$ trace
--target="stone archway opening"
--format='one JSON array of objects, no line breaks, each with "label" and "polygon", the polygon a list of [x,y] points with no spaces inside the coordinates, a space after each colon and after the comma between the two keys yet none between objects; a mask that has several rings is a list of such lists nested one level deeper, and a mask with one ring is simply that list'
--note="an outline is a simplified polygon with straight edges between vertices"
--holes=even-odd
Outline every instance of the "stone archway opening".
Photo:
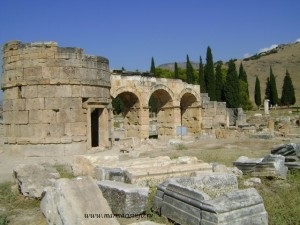
[{"label": "stone archway opening", "polygon": [[200,132],[200,121],[199,108],[197,105],[197,98],[191,93],[185,93],[181,98],[180,102],[181,116],[181,123],[182,127],[186,127],[187,133],[187,135],[192,135],[196,134]]},{"label": "stone archway opening", "polygon": [[175,131],[174,130],[174,112],[173,101],[171,96],[167,91],[162,89],[157,89],[159,90],[154,91],[150,97],[149,100],[149,125],[150,123],[149,130],[149,137],[159,137],[157,138],[174,136]]},{"label": "stone archway opening", "polygon": [[[114,100],[117,100],[119,105],[119,116],[122,116],[122,121],[118,121],[116,122],[122,124],[121,126],[124,130],[124,137],[139,137],[140,135],[141,126],[140,121],[140,103],[139,99],[134,93],[125,91],[119,94],[118,94]],[[113,109],[115,110],[116,105]],[[116,127],[116,124],[113,126]]]}]

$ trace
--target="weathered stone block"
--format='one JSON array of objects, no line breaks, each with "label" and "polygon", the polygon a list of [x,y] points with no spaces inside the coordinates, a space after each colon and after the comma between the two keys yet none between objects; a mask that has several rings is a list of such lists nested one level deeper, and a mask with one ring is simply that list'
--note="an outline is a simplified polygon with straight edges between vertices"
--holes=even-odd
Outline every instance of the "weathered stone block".
[{"label": "weathered stone block", "polygon": [[267,225],[268,223],[268,218],[267,213],[264,207],[262,198],[254,188],[250,188],[248,189],[240,190],[232,192],[214,199],[208,200],[203,201],[202,210],[202,216],[201,225],[210,225],[217,224],[232,225],[232,224],[236,225],[240,224]]},{"label": "weathered stone block", "polygon": [[48,224],[52,225],[57,224],[67,224],[94,225],[98,224],[107,225],[119,225],[118,221],[114,217],[110,218],[102,218],[106,215],[112,215],[112,212],[106,200],[103,196],[101,191],[94,180],[89,177],[79,177],[71,180],[67,179],[60,179],[55,182],[54,187],[46,189],[41,204],[41,209],[47,220]]},{"label": "weathered stone block", "polygon": [[71,97],[73,98],[64,98],[63,97],[61,106],[63,109],[78,108],[80,109],[82,104],[82,100],[81,98],[77,98]]},{"label": "weathered stone block", "polygon": [[62,99],[60,98],[45,98],[45,109],[61,109],[62,105]]},{"label": "weathered stone block", "polygon": [[52,110],[30,110],[29,113],[29,122],[32,123],[52,123],[56,121],[56,112]]},{"label": "weathered stone block", "polygon": [[28,124],[29,120],[29,115],[28,117],[29,111],[13,111],[13,119],[12,123],[19,124]]},{"label": "weathered stone block", "polygon": [[57,96],[57,89],[55,85],[39,85],[37,86],[38,90],[37,89],[38,93],[38,97],[41,98],[52,98]]},{"label": "weathered stone block", "polygon": [[54,184],[55,180],[56,179],[60,178],[60,176],[58,172],[53,168],[48,165],[49,166],[45,166],[38,164],[21,164],[14,168],[14,176],[17,180],[19,188],[19,189],[24,196],[27,196],[36,198],[40,198],[44,189],[45,188]]},{"label": "weathered stone block", "polygon": [[65,134],[68,136],[72,136],[76,135],[79,136],[83,135],[82,136],[87,134],[87,130],[86,123],[82,122],[77,122],[75,123],[65,123]]},{"label": "weathered stone block", "polygon": [[105,180],[107,181],[98,181],[97,183],[102,192],[104,196],[108,202],[114,214],[140,214],[146,211],[149,188],[145,187],[139,187],[134,185],[122,183],[122,182],[111,181]]},{"label": "weathered stone block", "polygon": [[42,67],[38,67],[38,66],[36,67],[32,67],[24,68],[24,73],[23,71],[24,79],[31,81],[29,80],[40,80],[42,76]]},{"label": "weathered stone block", "polygon": [[5,100],[14,99],[18,99],[20,96],[20,92],[18,87],[13,87],[11,88],[5,89],[4,93],[3,94],[3,99]]},{"label": "weathered stone block", "polygon": [[45,106],[44,102],[44,98],[34,98],[30,99],[26,99],[26,110],[35,110],[33,109],[37,110],[46,108],[43,106]]},{"label": "weathered stone block", "polygon": [[23,86],[22,89],[21,93],[22,97],[27,98],[37,98],[38,96],[38,86]]}]

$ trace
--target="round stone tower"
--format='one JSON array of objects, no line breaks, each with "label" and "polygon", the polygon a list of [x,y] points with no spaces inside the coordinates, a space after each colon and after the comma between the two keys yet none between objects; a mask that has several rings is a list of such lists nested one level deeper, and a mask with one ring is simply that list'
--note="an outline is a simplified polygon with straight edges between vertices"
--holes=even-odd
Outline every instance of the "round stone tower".
[{"label": "round stone tower", "polygon": [[52,156],[82,154],[91,149],[98,149],[110,147],[110,112],[111,108],[109,60],[102,57],[85,55],[80,48],[61,48],[54,42],[40,42],[24,44],[18,41],[7,42],[3,47],[3,71],[2,76],[4,143],[5,150],[12,151],[20,151],[28,156]]}]

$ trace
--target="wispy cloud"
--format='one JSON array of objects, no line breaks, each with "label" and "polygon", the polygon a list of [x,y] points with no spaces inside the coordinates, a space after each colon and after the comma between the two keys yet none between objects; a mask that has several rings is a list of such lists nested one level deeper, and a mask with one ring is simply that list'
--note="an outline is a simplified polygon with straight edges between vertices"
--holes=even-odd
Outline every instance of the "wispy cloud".
[{"label": "wispy cloud", "polygon": [[298,38],[295,42],[295,43],[300,42],[300,38]]},{"label": "wispy cloud", "polygon": [[276,44],[271,45],[270,47],[262,48],[257,52],[260,53],[264,52],[269,51],[277,47],[279,45]]},{"label": "wispy cloud", "polygon": [[249,53],[245,53],[243,56],[243,58],[247,58],[251,56],[253,56]]}]

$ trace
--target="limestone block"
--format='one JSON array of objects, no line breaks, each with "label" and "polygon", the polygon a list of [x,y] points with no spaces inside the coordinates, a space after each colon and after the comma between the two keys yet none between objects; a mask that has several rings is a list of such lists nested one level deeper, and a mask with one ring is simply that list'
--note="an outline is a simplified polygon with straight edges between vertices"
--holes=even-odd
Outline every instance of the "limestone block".
[{"label": "limestone block", "polygon": [[96,166],[95,171],[95,178],[100,181],[103,180],[117,181],[125,183],[124,182],[124,170],[120,168],[113,168],[98,166]]},{"label": "limestone block", "polygon": [[29,68],[24,68],[24,73],[23,71],[24,79],[31,81],[29,80],[40,80],[42,76],[42,67],[27,67]]},{"label": "limestone block", "polygon": [[64,136],[65,132],[65,125],[60,123],[52,123],[50,124],[49,125],[49,132],[51,137],[55,137],[59,138],[63,136]]},{"label": "limestone block", "polygon": [[28,117],[29,111],[13,111],[13,123],[18,124],[28,124],[29,120],[29,115]]},{"label": "limestone block", "polygon": [[288,168],[285,165],[285,160],[284,156],[278,155],[274,155],[270,154],[266,156],[265,156],[262,161],[258,163],[255,167],[253,172],[251,173],[253,176],[268,177],[273,177],[277,178],[286,179],[287,175]]},{"label": "limestone block", "polygon": [[94,180],[89,177],[79,177],[71,180],[67,179],[60,179],[55,182],[54,186],[46,189],[40,206],[43,213],[47,219],[48,224],[52,225],[57,224],[67,224],[94,225],[98,224],[107,225],[119,225],[118,221],[114,217],[110,218],[104,218],[104,215],[112,215],[112,212],[106,200],[103,196],[101,191]]},{"label": "limestone block", "polygon": [[53,185],[56,179],[60,177],[59,173],[53,168],[48,165],[49,166],[45,166],[38,164],[21,164],[14,168],[14,176],[16,179],[18,183],[19,189],[24,196],[27,196],[36,198],[40,198],[45,187]]},{"label": "limestone block", "polygon": [[57,79],[60,78],[60,72],[61,68],[59,67],[50,67],[44,66],[42,69],[42,74],[43,78]]},{"label": "limestone block", "polygon": [[61,109],[62,105],[62,98],[58,98],[58,97],[56,98],[45,98],[45,109]]},{"label": "limestone block", "polygon": [[72,136],[76,135],[77,136],[81,136],[82,134],[82,136],[87,134],[87,128],[86,123],[82,122],[78,122],[74,123],[65,123],[65,134],[68,136]]},{"label": "limestone block", "polygon": [[82,95],[82,87],[79,85],[71,85],[71,89],[72,97],[81,97]]},{"label": "limestone block", "polygon": [[49,98],[57,96],[57,89],[55,85],[38,85],[38,97],[41,98]]},{"label": "limestone block", "polygon": [[261,225],[268,225],[268,216],[264,206],[262,198],[254,188],[250,188],[248,189],[240,190],[232,192],[214,199],[208,200],[203,201],[202,210],[202,214],[201,225],[211,225],[215,224],[234,225],[246,224]]},{"label": "limestone block", "polygon": [[61,98],[68,97],[72,97],[72,93],[71,86],[69,85],[57,85],[56,88],[56,92],[55,96],[58,97],[63,97]]},{"label": "limestone block", "polygon": [[38,86],[22,86],[22,90],[21,93],[22,97],[27,98],[37,98],[38,96]]},{"label": "limestone block", "polygon": [[141,186],[154,186],[160,183],[164,180],[168,178],[173,177],[190,176],[194,171],[212,171],[212,166],[206,163],[197,163],[195,164],[188,164],[168,165],[160,167],[154,167],[148,168],[150,167],[142,168],[136,168],[130,167],[126,169],[125,174],[125,182],[128,183],[135,184]]},{"label": "limestone block", "polygon": [[56,121],[56,112],[52,110],[30,110],[29,113],[29,122],[32,123],[52,123]]},{"label": "limestone block", "polygon": [[44,109],[45,104],[44,99],[45,98],[33,98],[31,99],[26,99],[26,110],[31,110],[35,109],[39,110],[40,109]]},{"label": "limestone block", "polygon": [[120,182],[112,181],[104,180],[106,181],[98,181],[97,183],[102,192],[105,199],[106,199],[114,214],[140,214],[146,211],[149,188],[145,187],[140,187],[133,185]]},{"label": "limestone block", "polygon": [[61,107],[64,109],[75,108],[81,108],[82,104],[82,100],[81,98],[77,98],[71,97],[73,98],[62,98],[61,102],[62,101]]},{"label": "limestone block", "polygon": [[12,99],[18,99],[20,96],[19,88],[17,87],[13,87],[11,88],[5,89],[5,91],[3,93],[3,99],[7,100]]},{"label": "limestone block", "polygon": [[237,168],[241,170],[245,173],[251,172],[254,171],[255,168],[257,164],[263,160],[263,158],[249,158],[245,156],[240,156],[234,163],[233,161],[233,165],[237,167]]},{"label": "limestone block", "polygon": [[82,109],[62,109],[57,112],[57,118],[56,118],[58,123],[65,123],[82,122],[86,122],[87,120],[87,118],[84,110]]},{"label": "limestone block", "polygon": [[43,138],[47,136],[48,136],[49,132],[49,124],[47,123],[41,124],[38,123],[34,124],[28,124],[28,129],[30,129],[34,131],[34,137],[39,138]]},{"label": "limestone block", "polygon": [[213,118],[211,117],[203,117],[202,120],[202,128],[205,129],[211,129],[213,125]]},{"label": "limestone block", "polygon": [[26,106],[26,100],[24,99],[16,99],[12,100],[13,102],[13,110],[25,110]]},{"label": "limestone block", "polygon": [[3,111],[10,111],[14,110],[13,101],[12,99],[8,100],[3,100]]}]

